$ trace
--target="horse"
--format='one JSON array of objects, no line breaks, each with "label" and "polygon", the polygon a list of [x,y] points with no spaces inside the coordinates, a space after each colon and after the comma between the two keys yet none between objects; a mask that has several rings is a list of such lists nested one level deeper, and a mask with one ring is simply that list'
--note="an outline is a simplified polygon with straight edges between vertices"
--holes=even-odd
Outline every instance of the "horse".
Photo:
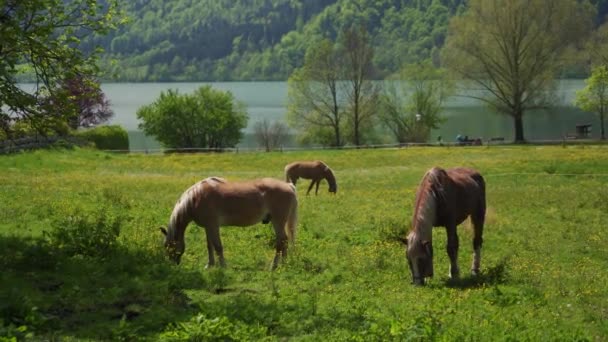
[{"label": "horse", "polygon": [[277,179],[265,178],[242,182],[230,182],[220,177],[209,177],[194,184],[183,193],[175,205],[170,218],[168,226],[159,228],[165,237],[164,245],[169,256],[178,265],[185,250],[184,234],[187,226],[192,221],[205,229],[208,254],[208,263],[206,268],[214,266],[215,262],[214,252],[218,254],[220,267],[226,266],[219,230],[221,226],[237,226],[244,227],[253,225],[259,222],[267,223],[272,222],[276,236],[276,252],[272,265],[273,271],[278,266],[279,258],[287,256],[287,241],[294,243],[296,232],[298,202],[294,185]]},{"label": "horse", "polygon": [[329,192],[335,194],[337,191],[337,185],[335,177],[332,170],[322,161],[298,161],[286,165],[284,169],[286,181],[295,184],[299,178],[308,179],[312,180],[309,186],[306,194],[308,195],[315,184],[316,184],[315,195],[317,195],[320,182],[323,178],[326,180],[329,186]]},{"label": "horse", "polygon": [[434,167],[426,172],[418,188],[415,199],[415,207],[412,222],[412,228],[406,239],[402,240],[406,245],[406,256],[413,279],[413,284],[424,285],[424,277],[433,277],[432,227],[445,226],[447,233],[447,251],[450,261],[449,275],[451,279],[456,279],[460,276],[457,258],[459,243],[456,227],[470,216],[474,228],[473,247],[474,253],[471,271],[474,276],[479,275],[486,205],[484,178],[475,170],[468,168],[454,168],[446,170],[438,167]]}]

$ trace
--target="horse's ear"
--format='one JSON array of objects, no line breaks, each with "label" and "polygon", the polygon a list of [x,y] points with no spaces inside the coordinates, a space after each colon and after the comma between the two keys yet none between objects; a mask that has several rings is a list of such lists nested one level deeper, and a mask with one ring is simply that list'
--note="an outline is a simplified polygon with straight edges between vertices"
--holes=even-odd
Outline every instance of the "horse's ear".
[{"label": "horse's ear", "polygon": [[166,236],[167,236],[167,232],[165,228],[163,227],[161,227],[159,228],[162,234]]},{"label": "horse's ear", "polygon": [[422,244],[424,248],[427,255],[431,257],[433,256],[433,252],[432,243],[431,241],[423,241]]}]

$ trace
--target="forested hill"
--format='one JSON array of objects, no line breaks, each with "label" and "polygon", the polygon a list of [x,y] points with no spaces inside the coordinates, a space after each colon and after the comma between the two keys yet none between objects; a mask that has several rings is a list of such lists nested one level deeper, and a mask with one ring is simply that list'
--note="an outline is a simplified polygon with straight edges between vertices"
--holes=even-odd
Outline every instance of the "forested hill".
[{"label": "forested hill", "polygon": [[[104,68],[117,81],[201,81],[224,80],[285,80],[294,68],[301,65],[306,49],[310,43],[321,37],[335,38],[341,27],[352,25],[364,25],[370,33],[375,50],[374,62],[380,78],[394,71],[403,63],[437,57],[446,35],[449,18],[464,9],[466,0],[170,0],[130,0],[122,3],[131,22],[107,36],[88,42],[88,48],[99,42],[105,49]],[[601,12],[605,12],[607,0],[594,0]],[[109,59],[114,59],[118,62],[112,66]]]}]

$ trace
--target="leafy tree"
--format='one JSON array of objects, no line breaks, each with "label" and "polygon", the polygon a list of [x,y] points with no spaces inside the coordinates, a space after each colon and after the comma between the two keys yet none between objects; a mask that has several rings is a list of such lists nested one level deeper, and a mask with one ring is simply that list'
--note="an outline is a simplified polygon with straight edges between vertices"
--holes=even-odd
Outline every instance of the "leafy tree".
[{"label": "leafy tree", "polygon": [[[110,106],[110,102],[106,97],[102,90],[98,81],[89,77],[77,76],[73,78],[63,80],[60,85],[60,96],[66,96],[69,107],[64,109],[70,126],[73,130],[79,127],[91,127],[108,121],[114,114]],[[69,115],[71,109],[73,114]],[[58,108],[57,110],[63,110]]]},{"label": "leafy tree", "polygon": [[[94,75],[97,71],[97,56],[99,51],[95,49],[86,54],[79,48],[82,37],[94,34],[102,35],[114,28],[121,22],[116,0],[107,0],[104,6],[99,6],[95,1],[81,0],[5,0],[0,7],[0,125],[9,138],[11,134],[11,128],[15,122],[27,122],[39,133],[45,135],[48,129],[65,120],[62,114],[55,111],[58,104],[65,104],[68,99],[59,92],[59,84],[62,79],[67,79],[80,75]],[[19,87],[18,82],[26,74],[35,84],[33,89]],[[53,101],[43,100],[53,97]]]},{"label": "leafy tree", "polygon": [[283,122],[276,121],[271,124],[266,118],[264,120],[256,122],[254,126],[254,133],[255,137],[259,144],[265,148],[266,152],[269,152],[273,150],[281,147],[284,143],[287,137],[289,131],[287,126]]},{"label": "leafy tree", "polygon": [[165,146],[173,148],[220,148],[234,146],[239,142],[242,136],[241,130],[246,127],[248,117],[244,105],[236,100],[231,93],[213,89],[211,86],[202,86],[191,94],[179,94],[177,90],[169,90],[161,93],[160,97],[153,103],[142,107],[138,109],[136,115],[143,122],[138,126],[148,135],[153,136]]},{"label": "leafy tree", "polygon": [[446,99],[453,93],[454,85],[452,81],[448,79],[445,70],[435,68],[430,61],[406,65],[396,77],[388,81],[381,96],[380,117],[382,122],[393,134],[398,143],[411,142],[424,142],[429,139],[431,129],[437,129],[443,120],[440,114]]},{"label": "leafy tree", "polygon": [[328,40],[323,40],[307,51],[304,65],[293,73],[288,80],[288,105],[287,120],[291,127],[298,129],[302,133],[313,136],[313,141],[336,146],[343,146],[342,132],[344,111],[343,106],[343,96],[339,88],[339,84],[342,74],[342,61],[332,42]]},{"label": "leafy tree", "polygon": [[372,82],[373,69],[372,62],[374,50],[370,42],[368,32],[362,27],[357,28],[350,28],[343,31],[340,41],[340,52],[343,56],[343,62],[341,65],[345,78],[343,84],[348,104],[347,116],[352,129],[352,143],[356,146],[363,144],[362,133],[363,128],[373,126],[374,117],[377,112],[377,104],[379,93],[379,84]]},{"label": "leafy tree", "polygon": [[531,109],[546,108],[550,102],[555,76],[566,60],[561,58],[568,49],[580,42],[590,27],[593,8],[587,1],[569,0],[470,0],[468,9],[462,14],[451,19],[448,37],[442,52],[445,65],[460,77],[471,81],[482,89],[486,95],[472,96],[488,103],[499,112],[513,117],[515,142],[524,142],[523,116]]},{"label": "leafy tree", "polygon": [[599,115],[600,121],[601,139],[605,140],[604,117],[608,109],[608,68],[606,65],[602,65],[593,69],[591,76],[586,81],[586,87],[583,89],[576,92],[575,105],[585,111],[597,113]]}]

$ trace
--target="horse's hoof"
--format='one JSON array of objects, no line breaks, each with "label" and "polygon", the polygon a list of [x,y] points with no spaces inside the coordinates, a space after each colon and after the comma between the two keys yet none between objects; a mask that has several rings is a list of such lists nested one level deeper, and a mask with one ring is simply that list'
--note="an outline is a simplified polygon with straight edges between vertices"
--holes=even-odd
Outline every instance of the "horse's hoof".
[{"label": "horse's hoof", "polygon": [[481,271],[477,270],[473,269],[472,271],[471,269],[471,275],[474,276],[479,276],[480,272]]}]

